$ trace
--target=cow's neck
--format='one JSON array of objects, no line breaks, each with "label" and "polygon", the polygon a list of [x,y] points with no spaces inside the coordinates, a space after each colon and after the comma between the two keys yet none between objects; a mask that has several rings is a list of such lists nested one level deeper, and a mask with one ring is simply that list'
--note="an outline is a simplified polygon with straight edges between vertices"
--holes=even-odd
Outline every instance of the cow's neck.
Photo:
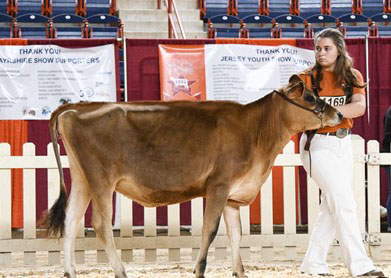
[{"label": "cow's neck", "polygon": [[269,154],[277,155],[289,141],[295,133],[287,124],[291,121],[285,119],[286,115],[285,110],[288,103],[275,94],[271,93],[263,98],[247,105],[246,106],[248,123],[254,132],[253,135],[253,139],[256,146],[261,146],[263,150],[268,150]]}]

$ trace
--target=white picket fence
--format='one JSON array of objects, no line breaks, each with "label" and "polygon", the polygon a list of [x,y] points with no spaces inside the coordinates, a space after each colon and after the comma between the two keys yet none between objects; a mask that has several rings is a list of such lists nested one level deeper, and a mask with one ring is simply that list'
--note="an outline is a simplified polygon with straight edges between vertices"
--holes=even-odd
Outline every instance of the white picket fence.
[{"label": "white picket fence", "polygon": [[[37,252],[47,252],[47,263],[52,266],[61,263],[62,240],[51,238],[37,238],[36,212],[35,169],[40,168],[48,168],[48,207],[52,205],[59,195],[59,180],[57,166],[51,144],[48,144],[48,156],[36,156],[34,143],[25,143],[22,156],[10,156],[10,145],[3,143],[0,147],[0,265],[12,265],[14,253],[23,253],[23,261],[25,265],[35,265]],[[263,262],[275,260],[274,248],[283,248],[286,260],[299,260],[303,258],[297,251],[307,246],[309,234],[297,234],[296,210],[295,167],[301,165],[299,155],[294,153],[294,145],[291,141],[285,148],[283,153],[277,157],[275,165],[283,167],[284,233],[273,233],[272,181],[271,175],[261,189],[261,233],[250,233],[250,211],[248,206],[241,208],[243,235],[241,246],[241,252],[243,260],[251,260],[250,252],[255,248],[261,250]],[[122,261],[133,261],[133,250],[144,249],[145,261],[157,261],[157,249],[168,249],[168,261],[181,261],[181,250],[187,248],[192,250],[192,257],[195,261],[201,241],[201,234],[203,207],[203,198],[191,200],[191,220],[190,235],[180,235],[179,204],[168,206],[168,231],[166,236],[157,235],[156,208],[144,208],[144,236],[133,235],[132,216],[132,201],[121,196],[120,201],[120,235],[115,237],[116,244],[121,253]],[[353,136],[354,160],[354,191],[358,206],[357,210],[361,233],[374,260],[380,259],[383,251],[391,249],[391,234],[380,233],[380,165],[391,165],[391,155],[379,153],[379,142],[370,140],[367,145],[367,153],[364,152],[365,142],[360,136]],[[23,238],[19,239],[12,238],[11,217],[11,169],[23,168],[24,223]],[[85,237],[85,226],[81,224],[76,242],[76,257],[78,263],[84,263],[85,251],[97,250],[97,262],[106,262],[107,259],[97,238]],[[319,188],[308,176],[307,188],[308,204],[308,231],[311,232],[319,207]],[[221,223],[218,234],[211,247],[214,251],[215,259],[225,259],[229,243],[225,233],[225,225]],[[63,168],[69,167],[66,156],[61,156]],[[338,256],[338,245],[336,241],[331,249]],[[365,180],[365,170],[367,166],[367,180]]]}]

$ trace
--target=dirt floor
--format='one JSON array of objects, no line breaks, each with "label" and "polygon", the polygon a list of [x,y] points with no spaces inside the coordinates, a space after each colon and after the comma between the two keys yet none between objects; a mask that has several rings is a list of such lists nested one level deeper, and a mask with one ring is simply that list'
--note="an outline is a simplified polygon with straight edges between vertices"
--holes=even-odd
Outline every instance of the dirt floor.
[{"label": "dirt floor", "polygon": [[[131,264],[125,264],[127,274],[129,278],[190,278],[194,278],[192,271],[193,265],[188,263],[156,264],[143,263]],[[307,278],[315,276],[301,274],[299,270],[299,263],[267,263],[247,262],[245,265],[246,275],[250,278],[273,278],[282,277],[284,278],[297,277]],[[0,270],[0,277],[21,278],[21,277],[38,278],[54,278],[63,277],[63,269],[61,265],[54,267],[35,267]],[[92,266],[82,265],[78,266],[78,278],[113,278],[114,274],[110,266],[101,264]],[[227,262],[222,263],[212,262],[207,265],[206,277],[215,278],[226,278],[231,277],[231,265]],[[330,272],[335,278],[350,277],[345,267],[341,264],[335,263],[330,263]],[[377,263],[376,266],[381,269],[390,277],[391,273],[391,267],[390,263]]]},{"label": "dirt floor", "polygon": [[[194,278],[193,269],[193,263],[191,260],[191,253],[184,254],[182,263],[171,263],[167,261],[167,254],[164,252],[158,252],[157,262],[153,263],[149,263],[143,262],[143,252],[139,251],[134,254],[134,262],[125,264],[126,271],[129,278]],[[251,260],[244,262],[247,278],[289,278],[293,277],[308,278],[317,276],[306,275],[299,273],[300,261],[285,261],[263,262],[260,253],[251,251]],[[23,254],[13,257],[13,263],[8,267],[0,269],[0,278],[20,278],[24,277],[35,278],[56,278],[63,277],[63,265],[53,266],[22,266],[23,262]],[[111,268],[108,264],[98,264],[96,261],[96,253],[90,252],[86,254],[86,262],[81,265],[77,265],[78,278],[114,278],[114,274]],[[206,278],[227,278],[232,277],[230,257],[223,261],[215,261],[213,255],[213,251],[209,256],[206,272]],[[330,273],[336,278],[351,277],[343,264],[335,260],[330,255]],[[375,264],[377,268],[382,269],[386,275],[391,278],[391,257],[388,253],[383,259]],[[37,254],[37,265],[44,265],[45,256]],[[301,258],[304,254],[300,252],[297,257]]]}]

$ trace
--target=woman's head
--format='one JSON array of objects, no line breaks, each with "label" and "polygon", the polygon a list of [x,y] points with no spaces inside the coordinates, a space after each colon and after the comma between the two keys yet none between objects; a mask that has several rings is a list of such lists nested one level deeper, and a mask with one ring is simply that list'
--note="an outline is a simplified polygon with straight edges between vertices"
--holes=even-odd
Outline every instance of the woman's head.
[{"label": "woman's head", "polygon": [[317,66],[322,68],[322,70],[329,70],[341,73],[344,71],[349,70],[352,66],[352,60],[346,50],[346,46],[343,34],[336,29],[329,28],[323,30],[316,34],[314,42],[315,46],[315,50],[316,60]]},{"label": "woman's head", "polygon": [[366,84],[359,84],[352,71],[353,62],[346,49],[346,46],[343,35],[338,29],[328,28],[317,33],[314,40],[315,50],[316,62],[312,70],[313,71],[317,72],[316,81],[318,88],[320,88],[320,82],[322,79],[322,71],[332,71],[334,72],[339,86],[343,86],[343,83],[353,87],[362,87]]}]

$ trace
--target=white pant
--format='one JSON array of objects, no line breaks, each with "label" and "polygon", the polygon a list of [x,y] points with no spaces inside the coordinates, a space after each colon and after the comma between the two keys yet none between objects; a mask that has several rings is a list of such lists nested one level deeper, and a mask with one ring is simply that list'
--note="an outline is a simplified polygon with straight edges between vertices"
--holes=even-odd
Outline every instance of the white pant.
[{"label": "white pant", "polygon": [[345,264],[352,275],[359,275],[365,273],[374,269],[374,265],[367,255],[362,240],[358,223],[356,211],[356,204],[351,186],[352,182],[353,160],[351,141],[351,136],[349,135],[342,139],[337,138],[336,136],[316,134],[311,142],[310,151],[311,157],[311,169],[310,165],[309,152],[304,150],[304,146],[308,137],[304,133],[300,142],[300,149],[301,159],[305,169],[309,174],[310,168],[312,177],[322,191],[321,198],[320,210],[310,238],[309,246],[301,266],[301,271],[312,274],[328,273],[328,268],[326,262],[327,254],[334,237],[338,239],[341,245]]}]

